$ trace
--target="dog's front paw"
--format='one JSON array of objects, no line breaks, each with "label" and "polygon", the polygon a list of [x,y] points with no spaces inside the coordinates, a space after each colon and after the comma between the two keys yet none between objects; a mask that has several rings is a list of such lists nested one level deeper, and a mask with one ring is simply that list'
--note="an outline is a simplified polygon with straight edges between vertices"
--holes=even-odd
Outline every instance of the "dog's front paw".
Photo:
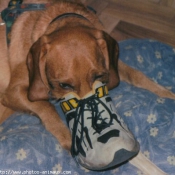
[{"label": "dog's front paw", "polygon": [[70,151],[71,147],[71,139],[66,139],[68,138],[64,139],[64,140],[60,142],[60,144],[62,147],[63,148],[69,151]]},{"label": "dog's front paw", "polygon": [[63,148],[69,151],[70,151],[71,147],[71,141],[72,143],[71,134],[67,127],[66,128],[66,125],[64,129],[61,129],[61,130],[57,136],[56,137],[58,138],[59,142],[62,147]]}]

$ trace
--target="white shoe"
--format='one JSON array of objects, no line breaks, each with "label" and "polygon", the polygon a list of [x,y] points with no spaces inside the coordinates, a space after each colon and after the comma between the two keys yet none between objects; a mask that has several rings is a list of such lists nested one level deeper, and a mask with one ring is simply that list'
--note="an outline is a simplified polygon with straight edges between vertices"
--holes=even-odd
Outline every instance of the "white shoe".
[{"label": "white shoe", "polygon": [[87,94],[84,98],[80,99],[76,94],[71,92],[64,96],[60,103],[61,107],[63,111],[66,116],[67,123],[70,130],[72,134],[72,142],[71,153],[78,163],[88,169],[95,170],[100,170],[107,169],[114,166],[122,163],[128,160],[134,156],[139,152],[139,145],[123,121],[115,111],[111,98],[108,93],[106,85],[98,81],[93,84],[93,90]]}]

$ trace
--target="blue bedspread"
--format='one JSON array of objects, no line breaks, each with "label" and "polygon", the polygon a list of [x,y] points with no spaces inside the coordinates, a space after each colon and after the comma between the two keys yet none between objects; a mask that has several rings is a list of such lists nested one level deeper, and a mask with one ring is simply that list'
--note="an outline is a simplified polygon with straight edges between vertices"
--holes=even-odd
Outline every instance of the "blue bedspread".
[{"label": "blue bedspread", "polygon": [[[57,174],[64,174],[81,175],[85,174],[90,175],[102,174],[129,175],[140,175],[142,174],[138,169],[127,163],[117,168],[111,170],[99,172],[95,172],[87,170],[77,165],[69,153],[62,149],[56,139],[44,128],[39,119],[34,116],[30,116],[26,114],[16,113],[0,126],[0,174],[53,174],[58,170]],[[122,81],[119,86],[110,92],[117,110],[124,120],[139,142],[141,147],[141,151],[154,163],[170,175],[175,175],[175,100],[159,98],[159,97],[145,90],[137,88]],[[175,49],[165,44],[153,40],[131,39],[119,43],[120,49],[120,59],[129,65],[143,72],[149,77],[160,84],[175,92]],[[59,104],[54,104],[63,119],[64,121],[64,117],[60,109]]]}]

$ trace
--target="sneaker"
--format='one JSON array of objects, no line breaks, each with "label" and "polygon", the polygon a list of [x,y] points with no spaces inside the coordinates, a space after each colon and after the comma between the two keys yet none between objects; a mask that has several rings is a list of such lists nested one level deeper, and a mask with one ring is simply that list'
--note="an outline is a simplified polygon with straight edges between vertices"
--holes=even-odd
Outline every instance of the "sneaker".
[{"label": "sneaker", "polygon": [[92,91],[88,93],[85,97],[81,98],[76,94],[72,92],[68,93],[64,97],[60,102],[61,107],[65,115],[68,126],[72,134],[72,142],[71,153],[78,163],[84,167],[91,170],[103,170],[120,164],[128,160],[136,155],[139,151],[139,145],[132,134],[127,127],[124,122],[115,111],[114,104],[113,106],[112,100],[108,93],[107,86],[101,82],[97,81],[93,85]]}]

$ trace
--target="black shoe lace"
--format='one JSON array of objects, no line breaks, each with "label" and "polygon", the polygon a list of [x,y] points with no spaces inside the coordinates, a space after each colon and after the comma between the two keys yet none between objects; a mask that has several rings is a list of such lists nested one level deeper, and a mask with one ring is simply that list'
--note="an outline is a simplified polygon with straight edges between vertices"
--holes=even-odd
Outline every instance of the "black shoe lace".
[{"label": "black shoe lace", "polygon": [[[88,133],[88,129],[85,125],[84,122],[85,116],[85,111],[91,111],[91,116],[89,117],[87,117],[87,119],[91,119],[92,123],[91,123],[93,128],[95,131],[95,133],[99,133],[103,130],[111,125],[112,125],[113,118],[111,114],[112,114],[109,108],[98,98],[96,94],[84,99],[78,100],[78,106],[76,109],[76,117],[75,117],[73,126],[72,131],[72,142],[71,153],[73,157],[74,157],[79,154],[80,151],[82,155],[86,156],[84,149],[82,147],[83,137],[85,136],[90,147],[93,148],[92,145],[91,140]],[[106,117],[102,117],[102,113],[106,110],[109,113],[110,119]],[[99,111],[99,103],[102,105],[104,110]],[[78,138],[77,133],[78,131],[80,134],[80,136]],[[78,125],[82,126],[80,127],[82,128],[78,128]]]}]

